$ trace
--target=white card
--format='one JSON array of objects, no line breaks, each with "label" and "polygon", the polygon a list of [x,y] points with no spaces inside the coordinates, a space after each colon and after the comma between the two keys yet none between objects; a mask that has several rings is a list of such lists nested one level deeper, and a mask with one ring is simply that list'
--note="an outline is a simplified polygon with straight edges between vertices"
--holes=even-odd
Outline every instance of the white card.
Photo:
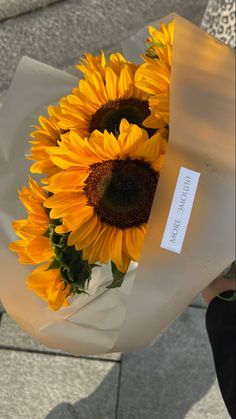
[{"label": "white card", "polygon": [[190,217],[195,196],[198,184],[200,173],[181,167],[180,170],[171,206],[162,240],[160,247],[177,253],[181,253],[182,248],[186,232]]}]

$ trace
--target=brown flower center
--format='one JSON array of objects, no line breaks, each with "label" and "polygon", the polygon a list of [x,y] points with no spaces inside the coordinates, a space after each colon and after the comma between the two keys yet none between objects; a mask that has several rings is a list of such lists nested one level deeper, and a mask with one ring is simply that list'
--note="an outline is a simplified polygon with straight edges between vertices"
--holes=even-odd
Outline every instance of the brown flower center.
[{"label": "brown flower center", "polygon": [[89,126],[89,131],[90,133],[96,129],[102,132],[106,130],[113,133],[116,136],[119,132],[119,127],[120,123],[123,118],[127,119],[129,123],[137,125],[147,130],[150,136],[154,134],[155,130],[142,127],[142,123],[150,114],[149,106],[147,101],[142,101],[136,98],[130,98],[126,99],[118,99],[114,101],[110,101],[102,106],[92,115]]},{"label": "brown flower center", "polygon": [[149,216],[158,180],[159,174],[154,171],[149,164],[141,160],[135,160],[127,159],[125,160],[110,160],[94,164],[90,166],[90,173],[85,183],[84,190],[87,196],[87,201],[88,205],[92,206],[102,222],[108,225],[123,229],[141,225],[147,223]]}]

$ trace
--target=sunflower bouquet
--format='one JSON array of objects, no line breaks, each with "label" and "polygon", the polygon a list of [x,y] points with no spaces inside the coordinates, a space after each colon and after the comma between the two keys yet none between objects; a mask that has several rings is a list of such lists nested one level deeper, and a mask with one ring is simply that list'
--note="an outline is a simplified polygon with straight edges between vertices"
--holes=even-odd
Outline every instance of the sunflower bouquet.
[{"label": "sunflower bouquet", "polygon": [[[77,355],[136,350],[152,343],[201,291],[234,260],[234,236],[232,226],[234,222],[234,127],[232,122],[234,114],[234,57],[232,51],[198,28],[174,13],[148,28],[143,29],[122,44],[122,50],[106,57],[103,51],[97,56],[87,53],[78,63],[81,79],[24,56],[19,64],[0,113],[0,240],[1,262],[0,298],[9,314],[32,336],[49,347],[58,348]],[[194,190],[194,180],[200,176],[198,188]],[[33,130],[29,144],[28,139],[31,125]],[[9,249],[18,254],[19,261]]]},{"label": "sunflower bouquet", "polygon": [[169,92],[172,50],[174,35],[174,21],[166,25],[161,23],[159,31],[153,27],[149,28],[150,35],[143,64],[138,65],[128,60],[120,53],[113,53],[107,60],[103,51],[98,57],[87,53],[76,67],[84,74],[77,86],[55,106],[48,106],[48,116],[39,116],[39,124],[31,135],[31,149],[28,159],[35,161],[30,168],[31,173],[43,175],[41,184],[30,178],[28,187],[24,187],[19,193],[20,200],[29,214],[27,219],[14,221],[13,226],[19,239],[10,245],[10,249],[18,253],[20,264],[40,264],[30,275],[27,282],[29,288],[48,301],[50,309],[57,310],[62,306],[68,306],[71,296],[88,292],[93,268],[110,263],[113,279],[108,288],[121,286],[131,261],[139,262],[155,191],[164,161],[168,137],[169,111]]}]

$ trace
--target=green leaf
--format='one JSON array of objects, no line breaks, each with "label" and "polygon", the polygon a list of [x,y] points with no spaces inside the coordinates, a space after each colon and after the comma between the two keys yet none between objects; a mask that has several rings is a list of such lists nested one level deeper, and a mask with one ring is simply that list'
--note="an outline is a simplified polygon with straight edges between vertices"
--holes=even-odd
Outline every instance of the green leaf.
[{"label": "green leaf", "polygon": [[90,295],[87,291],[79,289],[77,289],[76,288],[75,293],[80,295],[84,294],[82,295],[88,295],[89,296]]},{"label": "green leaf", "polygon": [[67,266],[66,268],[62,266],[61,265],[60,263],[60,274],[66,284],[69,284],[70,282],[68,276]]},{"label": "green leaf", "polygon": [[50,237],[50,228],[49,228],[41,235],[48,238]]},{"label": "green leaf", "polygon": [[55,259],[57,259],[60,263],[61,253],[61,249],[56,246],[53,246],[54,254]]},{"label": "green leaf", "polygon": [[59,269],[60,267],[60,262],[56,259],[54,258],[51,262],[49,266],[46,270],[47,271],[53,269]]},{"label": "green leaf", "polygon": [[117,269],[117,267],[115,263],[111,261],[111,267],[113,278],[113,280],[111,284],[106,287],[109,288],[116,288],[121,286],[123,282],[125,275],[125,273],[121,272]]}]

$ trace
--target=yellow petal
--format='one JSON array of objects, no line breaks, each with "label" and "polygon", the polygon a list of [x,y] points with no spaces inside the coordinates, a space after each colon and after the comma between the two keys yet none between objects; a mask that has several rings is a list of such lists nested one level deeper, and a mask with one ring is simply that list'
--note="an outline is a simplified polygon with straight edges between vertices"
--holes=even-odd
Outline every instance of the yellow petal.
[{"label": "yellow petal", "polygon": [[157,172],[160,172],[162,169],[164,165],[165,158],[165,154],[161,154],[151,165],[153,169]]},{"label": "yellow petal", "polygon": [[146,225],[145,225],[138,227],[134,227],[127,229],[124,230],[124,248],[127,255],[133,260],[138,262],[140,259],[144,238],[146,230]]},{"label": "yellow petal", "polygon": [[97,109],[101,106],[101,101],[99,97],[98,97],[91,84],[90,84],[85,80],[80,80],[79,85],[79,89],[83,95],[87,98],[89,98],[89,102],[91,102],[95,105]]},{"label": "yellow petal", "polygon": [[21,220],[16,220],[12,222],[12,225],[15,231],[17,232],[17,231],[22,229],[28,222],[28,220],[27,219],[23,219]]},{"label": "yellow petal", "polygon": [[48,295],[48,302],[49,308],[50,308],[55,311],[56,311],[62,307],[63,306],[69,306],[68,301],[66,301],[66,297],[68,296],[70,289],[70,287],[69,286],[65,286],[63,282],[62,282],[60,277],[58,274],[57,282],[58,280],[57,286],[54,291],[55,292],[50,291],[52,292]]},{"label": "yellow petal", "polygon": [[44,189],[53,193],[66,191],[68,192],[70,191],[81,190],[84,185],[84,183],[89,173],[87,169],[82,170],[76,169],[69,169],[66,171],[60,172],[50,177],[49,183]]},{"label": "yellow petal", "polygon": [[109,235],[108,238],[107,243],[106,243],[109,249],[110,259],[119,258],[121,258],[122,252],[123,234],[123,230],[120,229],[115,227],[110,227]]},{"label": "yellow petal", "polygon": [[31,257],[28,253],[27,248],[27,246],[24,240],[19,240],[17,241],[12,243],[8,246],[9,250],[10,250],[17,253],[19,258],[19,262],[22,264],[35,264]]},{"label": "yellow petal", "polygon": [[121,158],[125,158],[125,157],[129,156],[132,158],[135,151],[139,144],[141,144],[147,140],[148,139],[148,135],[146,131],[140,128],[136,125],[130,125],[127,131],[122,130],[122,132],[119,136],[118,138],[118,142],[120,147],[120,154]]},{"label": "yellow petal", "polygon": [[107,96],[109,100],[113,100],[117,99],[117,92],[118,78],[114,71],[113,71],[111,67],[107,67],[106,70],[106,84]]},{"label": "yellow petal", "polygon": [[32,272],[28,278],[27,283],[29,289],[35,291],[36,294],[47,301],[50,309],[57,310],[65,303],[65,300],[69,292],[69,287],[65,287],[64,283],[60,276],[60,273],[58,269],[46,270],[49,264],[45,264],[37,268]]},{"label": "yellow petal", "polygon": [[71,230],[69,229],[63,224],[62,225],[56,226],[55,231],[56,233],[60,234],[64,234],[69,232]]},{"label": "yellow petal", "polygon": [[49,119],[43,116],[40,116],[39,118],[39,122],[40,124],[46,132],[47,132],[52,136],[56,135],[55,134],[55,131],[52,126],[52,124],[51,124]]},{"label": "yellow petal", "polygon": [[134,88],[134,80],[133,80],[131,75],[131,71],[128,65],[124,65],[126,66],[122,69],[119,80],[118,85],[119,96],[122,98],[127,98],[132,96]]},{"label": "yellow petal", "polygon": [[81,206],[81,208],[75,210],[74,207],[68,211],[68,215],[64,215],[63,217],[63,221],[65,226],[68,230],[66,231],[73,231],[77,229],[93,216],[94,212],[93,208],[90,206]]},{"label": "yellow petal", "polygon": [[146,118],[143,122],[143,126],[147,127],[148,128],[158,129],[166,126],[166,121],[162,118],[158,117],[155,115],[152,114]]},{"label": "yellow petal", "polygon": [[83,224],[77,229],[72,232],[69,236],[68,241],[68,245],[70,246],[75,245],[75,246],[77,250],[81,250],[90,245],[91,243],[95,241],[101,229],[101,224],[96,214],[94,214],[90,219]]},{"label": "yellow petal", "polygon": [[120,132],[122,135],[122,133],[127,131],[130,127],[130,123],[124,118],[123,117],[120,123],[119,130],[120,128]]},{"label": "yellow petal", "polygon": [[48,238],[43,236],[39,236],[32,240],[30,242],[27,249],[28,253],[34,262],[35,263],[41,263],[50,260],[50,259],[53,255],[54,254]]},{"label": "yellow petal", "polygon": [[88,259],[89,263],[96,263],[94,262],[99,261],[102,263],[108,263],[109,259],[109,250],[107,245],[106,244],[107,239],[109,238],[109,234],[110,228],[109,226],[103,226],[103,227],[94,243],[91,246],[91,250],[90,250]]},{"label": "yellow petal", "polygon": [[34,181],[29,175],[29,186],[31,190],[35,196],[36,197],[42,202],[45,200],[46,195],[42,188],[40,187],[36,181]]},{"label": "yellow petal", "polygon": [[82,203],[83,205],[86,201],[85,193],[77,192],[65,192],[67,193],[61,192],[59,192],[45,200],[44,205],[47,208],[58,208],[63,207],[67,204],[69,208],[72,204],[76,204],[80,205]]},{"label": "yellow petal", "polygon": [[97,161],[100,162],[106,160],[112,160],[118,157],[120,149],[117,140],[113,134],[105,130],[103,134],[99,133],[99,135],[97,131],[94,131],[91,135],[89,140],[89,144],[91,148],[97,156]]},{"label": "yellow petal", "polygon": [[157,133],[148,140],[138,145],[137,149],[133,153],[136,158],[142,159],[148,162],[151,162],[157,159],[160,153],[160,135],[161,134]]},{"label": "yellow petal", "polygon": [[126,273],[128,269],[131,259],[123,252],[120,257],[113,257],[113,261],[116,265],[118,270],[121,272]]},{"label": "yellow petal", "polygon": [[119,75],[120,74],[123,67],[124,67],[124,63],[126,63],[127,62],[123,55],[120,53],[114,53],[110,55],[109,62],[108,61],[109,68],[110,66],[117,75]]},{"label": "yellow petal", "polygon": [[88,70],[85,75],[86,79],[90,82],[89,83],[91,90],[93,90],[94,94],[99,98],[100,104],[106,103],[108,99],[107,94],[101,74],[97,71],[92,70]]}]

